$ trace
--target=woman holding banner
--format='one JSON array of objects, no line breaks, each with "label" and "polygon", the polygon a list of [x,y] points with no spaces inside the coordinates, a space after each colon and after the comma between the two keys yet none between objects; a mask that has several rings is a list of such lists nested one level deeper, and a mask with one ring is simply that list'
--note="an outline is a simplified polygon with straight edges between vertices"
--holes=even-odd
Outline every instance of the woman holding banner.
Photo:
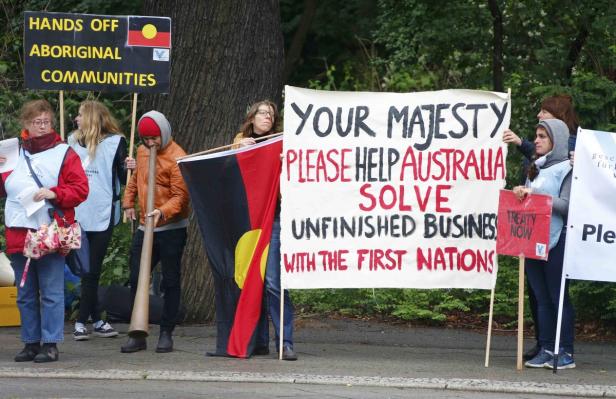
[{"label": "woman holding banner", "polygon": [[[280,243],[280,201],[278,201],[272,228],[272,233],[266,265],[265,279],[264,306],[257,330],[257,342],[253,355],[269,355],[269,330],[267,317],[269,313],[275,330],[277,347],[279,340],[280,318],[281,284],[280,278],[281,268]],[[275,133],[278,119],[278,113],[276,105],[272,101],[264,100],[253,104],[250,108],[238,133],[234,139],[234,148],[245,147],[256,143],[255,139]],[[298,360],[293,348],[293,318],[294,312],[288,291],[284,291],[284,322],[282,360]]]},{"label": "woman holding banner", "polygon": [[[565,239],[565,225],[568,211],[571,182],[571,166],[568,159],[568,148],[569,128],[563,121],[556,119],[543,119],[536,127],[535,152],[538,157],[530,167],[526,186],[517,186],[512,190],[521,201],[532,193],[551,195],[553,199],[553,206],[550,227],[549,255],[547,261],[526,259],[525,268],[530,286],[535,294],[537,302],[537,320],[539,328],[539,344],[541,348],[538,354],[525,363],[526,367],[534,368],[553,367],[553,350],[555,343],[555,336],[564,253]],[[562,321],[561,346],[557,369],[575,368],[573,356],[574,324],[574,310],[568,294],[568,282],[566,282]]]},{"label": "woman holding banner", "polygon": [[[575,143],[576,135],[579,124],[571,96],[564,94],[560,94],[544,98],[541,104],[540,110],[537,116],[539,122],[545,119],[559,119],[565,123],[569,129],[569,153],[573,163],[573,152],[575,148]],[[506,143],[512,143],[516,145],[516,149],[524,156],[521,172],[521,184],[525,184],[527,177],[528,169],[535,152],[535,147],[533,143],[526,139],[522,139],[515,133],[508,129],[504,131],[503,140]],[[539,328],[537,320],[537,306],[535,294],[530,285],[528,288],[531,313],[535,330],[535,335],[536,343],[534,347],[524,353],[524,360],[529,360],[536,356],[540,351],[539,338]]]},{"label": "woman holding banner", "polygon": [[103,260],[110,242],[114,226],[118,224],[120,219],[120,182],[126,180],[126,171],[124,167],[124,161],[127,156],[126,141],[121,132],[118,123],[105,105],[97,101],[83,101],[80,106],[78,115],[75,119],[77,130],[68,137],[68,143],[79,156],[87,176],[90,189],[89,197],[75,209],[76,217],[86,234],[90,250],[90,270],[82,275],[80,307],[73,334],[75,340],[86,340],[90,337],[85,325],[89,318],[92,318],[94,335],[102,337],[114,337],[119,334],[106,321],[102,320],[97,298],[99,282]]},{"label": "woman holding banner", "polygon": [[[567,126],[569,130],[568,148],[569,152],[573,152],[575,148],[575,143],[577,131],[579,124],[579,120],[576,113],[571,96],[562,94],[547,97],[542,101],[540,110],[536,117],[540,121],[547,119],[558,119],[564,122]],[[530,161],[535,151],[535,147],[529,140],[520,138],[515,132],[508,129],[504,131],[503,140],[506,143],[511,143],[515,144],[517,149],[523,154],[526,160]],[[530,164],[525,161],[524,172]]]},{"label": "woman holding banner", "polygon": [[47,100],[34,100],[23,105],[20,118],[23,128],[21,135],[22,142],[17,163],[14,170],[1,174],[0,195],[6,196],[5,217],[6,252],[10,257],[16,278],[23,276],[17,292],[17,301],[21,318],[21,338],[26,347],[13,358],[17,362],[33,361],[39,363],[58,361],[59,355],[56,343],[63,342],[64,312],[64,256],[57,252],[49,253],[31,261],[26,269],[28,259],[23,254],[27,231],[36,231],[43,225],[49,225],[53,214],[58,223],[74,224],[74,208],[88,197],[88,182],[77,154],[65,144],[53,128],[54,112]]}]

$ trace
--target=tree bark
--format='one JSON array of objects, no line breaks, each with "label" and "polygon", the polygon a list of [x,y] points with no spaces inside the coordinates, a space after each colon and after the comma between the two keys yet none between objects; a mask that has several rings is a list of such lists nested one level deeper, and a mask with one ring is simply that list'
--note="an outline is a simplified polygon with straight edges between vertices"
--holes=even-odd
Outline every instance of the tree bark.
[{"label": "tree bark", "polygon": [[576,37],[570,46],[567,58],[565,64],[565,69],[564,73],[566,85],[571,85],[572,81],[572,76],[573,70],[581,54],[583,48],[587,40],[589,35],[589,31],[586,24],[582,23],[579,27]]},{"label": "tree bark", "polygon": [[492,15],[493,27],[493,49],[492,53],[493,85],[493,91],[504,92],[504,77],[503,48],[503,22],[502,13],[499,7],[497,0],[488,0],[489,9]]},{"label": "tree bark", "polygon": [[[268,98],[279,104],[281,97],[281,88],[284,52],[278,0],[253,1],[235,0],[194,1],[190,0],[144,0],[144,15],[170,16],[172,20],[171,85],[169,95],[147,95],[140,108],[145,111],[155,109],[166,115],[171,124],[174,138],[189,154],[202,150],[230,143],[245,115],[248,106],[259,100]],[[195,217],[191,213],[187,244],[183,255],[182,301],[187,311],[186,321],[199,321],[211,320],[215,314],[213,282],[211,272]]]},{"label": "tree bark", "polygon": [[301,55],[307,35],[310,29],[317,7],[317,0],[304,0],[303,12],[298,25],[287,52],[284,69],[283,78],[283,83],[288,81],[295,66]]}]

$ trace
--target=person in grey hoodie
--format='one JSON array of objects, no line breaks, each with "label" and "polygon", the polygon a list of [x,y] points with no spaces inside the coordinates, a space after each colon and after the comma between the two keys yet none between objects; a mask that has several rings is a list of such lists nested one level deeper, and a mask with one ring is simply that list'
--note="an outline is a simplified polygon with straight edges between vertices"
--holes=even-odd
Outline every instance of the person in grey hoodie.
[{"label": "person in grey hoodie", "polygon": [[[143,144],[137,148],[137,159],[126,158],[126,169],[134,169],[134,173],[126,187],[122,204],[127,219],[137,220],[136,205],[140,210],[139,227],[133,237],[129,258],[131,297],[135,297],[140,271],[140,261],[143,244],[146,217],[153,217],[155,223],[152,250],[152,265],[156,265],[160,260],[162,275],[162,288],[164,292],[164,301],[160,327],[160,335],[156,349],[156,353],[167,353],[173,350],[172,333],[178,320],[181,292],[181,259],[186,242],[189,210],[189,198],[187,189],[175,159],[187,154],[171,137],[172,132],[170,123],[162,113],[155,111],[149,111],[140,118],[137,127]],[[156,182],[153,211],[145,215],[148,187],[149,154],[152,147],[156,147]],[[129,337],[127,343],[121,347],[121,353],[131,353],[147,349],[146,337]]]},{"label": "person in grey hoodie", "polygon": [[[526,367],[535,368],[552,368],[555,337],[561,278],[563,269],[566,223],[571,185],[571,167],[568,156],[569,129],[565,123],[557,119],[546,119],[539,122],[536,131],[535,148],[536,158],[529,169],[526,185],[515,187],[513,191],[520,200],[524,200],[528,195],[536,193],[552,196],[552,214],[550,222],[550,232],[548,260],[526,259],[525,268],[529,282],[537,298],[539,331],[539,342],[541,349],[537,355],[525,363]],[[559,354],[557,369],[575,368],[573,356],[574,324],[574,310],[568,294],[568,283],[566,283],[563,311]]]}]

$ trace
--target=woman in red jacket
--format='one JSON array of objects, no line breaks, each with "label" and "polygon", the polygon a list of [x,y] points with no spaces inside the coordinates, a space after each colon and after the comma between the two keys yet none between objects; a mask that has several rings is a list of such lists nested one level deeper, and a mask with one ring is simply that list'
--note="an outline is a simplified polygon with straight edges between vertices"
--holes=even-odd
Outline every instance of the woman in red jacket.
[{"label": "woman in red jacket", "polygon": [[[85,200],[88,194],[88,182],[77,154],[65,144],[53,129],[54,111],[46,100],[34,100],[23,105],[21,113],[21,122],[24,129],[21,134],[22,142],[17,163],[14,169],[1,175],[0,195],[6,196],[5,219],[7,251],[17,280],[22,276],[27,259],[23,254],[25,238],[28,230],[37,230],[40,226],[51,222],[50,210],[55,207],[63,211],[65,220],[69,223],[74,223],[74,207]],[[52,253],[31,261],[24,286],[18,288],[17,302],[21,318],[21,337],[26,346],[14,357],[16,362],[33,361],[38,363],[58,361],[57,343],[63,341],[64,312],[64,257],[58,253]],[[35,211],[27,211],[25,205],[32,200],[36,203],[45,202]],[[42,187],[34,180],[27,161],[38,178]],[[55,212],[55,216],[60,222],[60,218]]]}]

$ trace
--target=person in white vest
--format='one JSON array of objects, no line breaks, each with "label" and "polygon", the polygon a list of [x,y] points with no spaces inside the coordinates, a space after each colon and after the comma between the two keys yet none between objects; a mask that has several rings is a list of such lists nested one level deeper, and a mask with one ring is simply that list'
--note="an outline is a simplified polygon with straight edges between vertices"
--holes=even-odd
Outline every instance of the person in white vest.
[{"label": "person in white vest", "polygon": [[[25,240],[28,230],[37,230],[44,224],[51,224],[50,211],[54,208],[62,212],[65,220],[69,224],[74,222],[74,208],[88,197],[88,182],[78,156],[60,137],[53,129],[54,113],[50,104],[45,100],[34,100],[23,105],[20,118],[23,126],[18,162],[13,170],[1,174],[0,196],[6,196],[5,219],[6,250],[17,279],[23,275],[27,259],[23,254]],[[23,287],[18,284],[17,302],[21,318],[21,338],[26,346],[13,358],[17,362],[33,361],[39,363],[57,361],[60,356],[56,345],[64,340],[64,256],[56,252],[31,260]],[[58,223],[63,223],[62,217],[56,212],[52,212]]]},{"label": "person in white vest", "polygon": [[90,192],[87,199],[75,209],[76,217],[87,237],[90,251],[90,270],[81,276],[81,296],[78,314],[73,333],[74,339],[80,341],[89,339],[89,332],[85,325],[91,318],[93,334],[100,337],[114,337],[118,334],[107,321],[102,320],[100,307],[97,300],[99,283],[103,262],[111,239],[114,226],[119,223],[121,210],[120,199],[120,183],[126,180],[125,158],[127,157],[126,140],[120,130],[118,123],[105,105],[97,101],[85,101],[80,104],[78,116],[74,119],[78,129],[68,137],[68,144],[79,156],[89,182]]},{"label": "person in white vest", "polygon": [[[525,268],[529,283],[535,293],[537,301],[537,319],[539,326],[539,344],[541,349],[537,355],[525,363],[526,368],[553,368],[553,361],[558,307],[564,254],[566,223],[571,185],[571,167],[568,154],[569,129],[563,121],[556,119],[546,119],[539,122],[536,130],[535,149],[536,157],[528,172],[527,185],[514,187],[513,191],[521,201],[532,193],[544,194],[552,196],[553,205],[550,223],[550,236],[548,260],[526,259]],[[574,324],[574,310],[569,297],[567,280],[566,284],[562,320],[562,328],[557,369],[575,368],[573,356]]]}]

